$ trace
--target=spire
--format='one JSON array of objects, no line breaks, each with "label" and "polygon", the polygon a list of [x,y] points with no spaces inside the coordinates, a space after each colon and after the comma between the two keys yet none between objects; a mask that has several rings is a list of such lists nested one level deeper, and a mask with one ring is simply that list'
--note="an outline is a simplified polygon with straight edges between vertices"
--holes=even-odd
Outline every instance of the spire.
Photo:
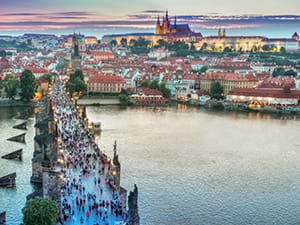
[{"label": "spire", "polygon": [[168,21],[168,10],[166,10],[166,21]]},{"label": "spire", "polygon": [[160,24],[160,17],[158,15],[157,20],[157,24],[161,25]]},{"label": "spire", "polygon": [[114,157],[116,157],[117,153],[117,141],[115,140],[114,144],[113,148],[114,146],[113,152],[114,150]]}]

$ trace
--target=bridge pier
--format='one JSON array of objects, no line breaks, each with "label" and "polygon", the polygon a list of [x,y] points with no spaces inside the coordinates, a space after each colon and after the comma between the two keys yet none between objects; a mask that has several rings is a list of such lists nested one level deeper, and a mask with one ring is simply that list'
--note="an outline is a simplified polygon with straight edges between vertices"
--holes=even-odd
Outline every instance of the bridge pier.
[{"label": "bridge pier", "polygon": [[23,149],[19,149],[19,150],[13,152],[5,155],[0,158],[11,160],[13,160],[13,159],[22,161],[22,157]]},{"label": "bridge pier", "polygon": [[1,177],[0,178],[0,187],[6,187],[11,188],[16,186],[16,173],[14,173]]},{"label": "bridge pier", "polygon": [[13,126],[14,129],[27,130],[27,122],[26,121],[22,123],[17,125]]},{"label": "bridge pier", "polygon": [[0,225],[6,225],[6,212],[1,212],[0,215]]},{"label": "bridge pier", "polygon": [[25,144],[26,143],[25,138],[26,133],[24,133],[19,135],[6,139],[9,141],[17,142]]}]

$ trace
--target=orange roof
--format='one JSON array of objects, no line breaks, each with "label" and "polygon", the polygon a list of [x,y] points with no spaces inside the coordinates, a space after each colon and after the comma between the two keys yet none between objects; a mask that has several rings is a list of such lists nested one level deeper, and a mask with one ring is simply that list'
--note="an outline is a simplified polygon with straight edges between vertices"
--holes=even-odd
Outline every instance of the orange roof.
[{"label": "orange roof", "polygon": [[89,83],[121,83],[123,84],[127,82],[122,78],[123,77],[117,76],[100,75],[94,75],[96,76],[91,77],[88,82]]}]

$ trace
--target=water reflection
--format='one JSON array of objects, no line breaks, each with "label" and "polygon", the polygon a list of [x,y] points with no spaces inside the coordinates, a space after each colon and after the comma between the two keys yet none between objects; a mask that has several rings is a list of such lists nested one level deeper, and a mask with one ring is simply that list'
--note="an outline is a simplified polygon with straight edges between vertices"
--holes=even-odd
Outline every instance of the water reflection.
[{"label": "water reflection", "polygon": [[251,224],[262,225],[285,224],[295,224],[299,221],[300,181],[299,176],[300,166],[300,141],[297,135],[300,133],[299,118],[292,116],[273,115],[251,112],[246,113],[239,112],[209,111],[202,108],[189,107],[181,104],[173,107],[151,108],[147,107],[122,109],[117,107],[88,107],[88,114],[90,121],[101,122],[104,129],[98,143],[108,154],[112,154],[112,147],[114,140],[118,140],[118,148],[122,165],[122,176],[121,183],[128,189],[132,189],[132,183],[138,184],[140,192],[140,199],[139,204],[142,224],[157,225],[181,224],[188,225],[208,224],[213,225],[232,225]]}]

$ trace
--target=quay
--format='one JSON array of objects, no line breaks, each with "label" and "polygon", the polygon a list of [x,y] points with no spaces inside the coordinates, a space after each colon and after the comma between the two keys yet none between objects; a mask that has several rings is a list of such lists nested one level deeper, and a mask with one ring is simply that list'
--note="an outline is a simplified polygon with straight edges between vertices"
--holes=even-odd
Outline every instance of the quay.
[{"label": "quay", "polygon": [[[57,224],[72,225],[139,225],[138,202],[138,189],[135,184],[134,189],[129,195],[127,203],[127,190],[122,187],[120,178],[121,174],[121,166],[117,152],[117,143],[115,142],[113,146],[113,157],[104,154],[95,142],[95,130],[89,125],[85,107],[78,106],[76,101],[68,96],[65,89],[65,82],[63,78],[59,78],[52,87],[47,95],[43,96],[39,103],[37,104],[38,108],[36,116],[36,126],[35,147],[32,162],[32,173],[31,182],[41,184],[43,189],[42,196],[50,198],[56,202],[60,212],[60,216]],[[28,199],[41,195],[38,193],[33,193],[28,196]]]}]

